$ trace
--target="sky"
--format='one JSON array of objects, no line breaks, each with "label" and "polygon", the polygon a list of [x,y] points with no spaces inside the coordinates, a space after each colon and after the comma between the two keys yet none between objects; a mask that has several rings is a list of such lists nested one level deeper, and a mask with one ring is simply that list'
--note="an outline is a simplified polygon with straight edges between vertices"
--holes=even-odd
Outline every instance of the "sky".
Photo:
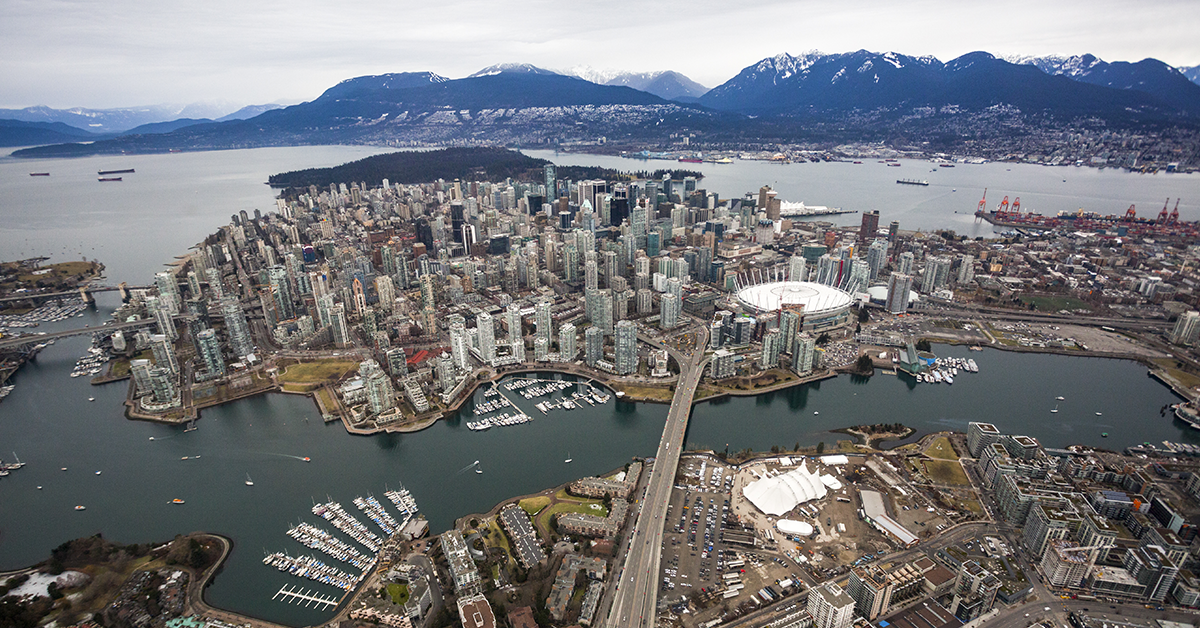
[{"label": "sky", "polygon": [[1108,61],[1137,61],[1150,56],[1176,66],[1200,65],[1200,7],[1195,0],[989,0],[820,0],[442,0],[419,2],[404,0],[2,0],[0,10],[0,108],[33,106],[107,108],[167,103],[220,102],[231,108],[245,104],[292,103],[313,99],[330,86],[350,77],[390,72],[429,71],[456,79],[495,63],[524,62],[555,70],[579,66],[636,71],[675,70],[710,88],[723,83],[745,67],[778,53],[872,51],[934,56],[944,61],[980,49],[1000,56],[1092,53]]}]

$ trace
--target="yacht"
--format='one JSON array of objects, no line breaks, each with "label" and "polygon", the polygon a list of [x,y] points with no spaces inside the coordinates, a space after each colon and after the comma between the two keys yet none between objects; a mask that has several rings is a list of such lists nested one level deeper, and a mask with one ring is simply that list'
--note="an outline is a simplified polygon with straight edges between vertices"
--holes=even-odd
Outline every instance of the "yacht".
[{"label": "yacht", "polygon": [[573,460],[568,451],[568,454],[564,462],[570,464]]},{"label": "yacht", "polygon": [[85,510],[87,508],[86,507],[82,505],[78,505],[74,507],[74,510],[79,511]]},{"label": "yacht", "polygon": [[254,483],[248,473],[246,478],[245,485],[249,486],[253,486],[255,484]]},{"label": "yacht", "polygon": [[1058,405],[1056,404],[1055,408],[1050,411],[1052,413],[1058,413]]}]

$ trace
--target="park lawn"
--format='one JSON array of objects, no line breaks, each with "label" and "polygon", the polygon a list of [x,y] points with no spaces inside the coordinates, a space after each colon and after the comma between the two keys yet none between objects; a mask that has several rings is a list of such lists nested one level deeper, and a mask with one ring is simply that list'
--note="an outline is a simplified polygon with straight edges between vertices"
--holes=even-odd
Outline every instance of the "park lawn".
[{"label": "park lawn", "polygon": [[393,603],[397,605],[405,605],[409,599],[409,590],[407,585],[396,583],[387,584],[387,590]]},{"label": "park lawn", "polygon": [[611,383],[612,387],[619,391],[624,392],[627,396],[639,399],[655,400],[666,402],[670,402],[674,396],[674,388],[660,387],[639,386],[617,383]]},{"label": "park lawn", "polygon": [[336,401],[333,398],[327,389],[321,388],[316,391],[316,394],[324,411],[329,412],[334,411],[337,407]]},{"label": "park lawn", "polygon": [[498,547],[504,550],[507,555],[511,558],[513,553],[507,536],[500,527],[497,518],[490,519],[486,528],[484,536],[485,544],[491,547]]},{"label": "park lawn", "polygon": [[1062,310],[1091,309],[1088,304],[1076,298],[1063,296],[1027,296],[1021,297],[1021,301],[1027,305],[1032,304],[1037,311],[1044,312],[1055,312]]},{"label": "park lawn", "polygon": [[530,516],[534,516],[549,504],[551,500],[548,496],[537,496],[520,500],[518,505]]},{"label": "park lawn", "polygon": [[359,364],[353,361],[337,360],[320,360],[289,365],[279,376],[279,380],[284,383],[302,384],[335,381],[358,369]]},{"label": "park lawn", "polygon": [[1200,376],[1180,369],[1177,365],[1178,361],[1173,358],[1157,358],[1152,361],[1166,371],[1168,375],[1175,379],[1181,384],[1189,388],[1194,388],[1200,385]]},{"label": "park lawn", "polygon": [[934,440],[924,453],[931,458],[946,460],[957,460],[958,456],[948,438],[943,436]]},{"label": "park lawn", "polygon": [[983,508],[979,501],[975,499],[968,499],[963,501],[964,506],[973,513],[979,515],[983,514]]},{"label": "park lawn", "polygon": [[963,485],[969,485],[969,481],[959,462],[955,460],[924,460],[922,463],[928,476],[936,482],[944,484]]}]

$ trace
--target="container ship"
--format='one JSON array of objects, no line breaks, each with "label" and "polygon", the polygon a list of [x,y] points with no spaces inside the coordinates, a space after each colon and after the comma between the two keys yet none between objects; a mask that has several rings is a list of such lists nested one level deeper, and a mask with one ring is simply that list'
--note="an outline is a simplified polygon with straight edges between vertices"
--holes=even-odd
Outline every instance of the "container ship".
[{"label": "container ship", "polygon": [[46,177],[50,176],[50,172],[33,172],[29,174],[32,177]]},{"label": "container ship", "polygon": [[97,180],[100,182],[117,182],[122,181],[122,177],[102,177]]}]

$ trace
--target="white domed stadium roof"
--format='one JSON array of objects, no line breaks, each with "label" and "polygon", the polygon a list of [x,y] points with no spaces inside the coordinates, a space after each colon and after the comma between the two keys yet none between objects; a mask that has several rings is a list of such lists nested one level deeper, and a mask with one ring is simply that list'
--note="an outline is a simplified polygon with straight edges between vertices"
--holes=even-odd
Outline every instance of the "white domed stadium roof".
[{"label": "white domed stadium roof", "polygon": [[742,305],[760,312],[774,312],[785,306],[802,306],[803,313],[807,315],[815,315],[847,309],[853,302],[851,295],[835,287],[811,282],[781,281],[749,286],[738,291],[738,300]]}]

